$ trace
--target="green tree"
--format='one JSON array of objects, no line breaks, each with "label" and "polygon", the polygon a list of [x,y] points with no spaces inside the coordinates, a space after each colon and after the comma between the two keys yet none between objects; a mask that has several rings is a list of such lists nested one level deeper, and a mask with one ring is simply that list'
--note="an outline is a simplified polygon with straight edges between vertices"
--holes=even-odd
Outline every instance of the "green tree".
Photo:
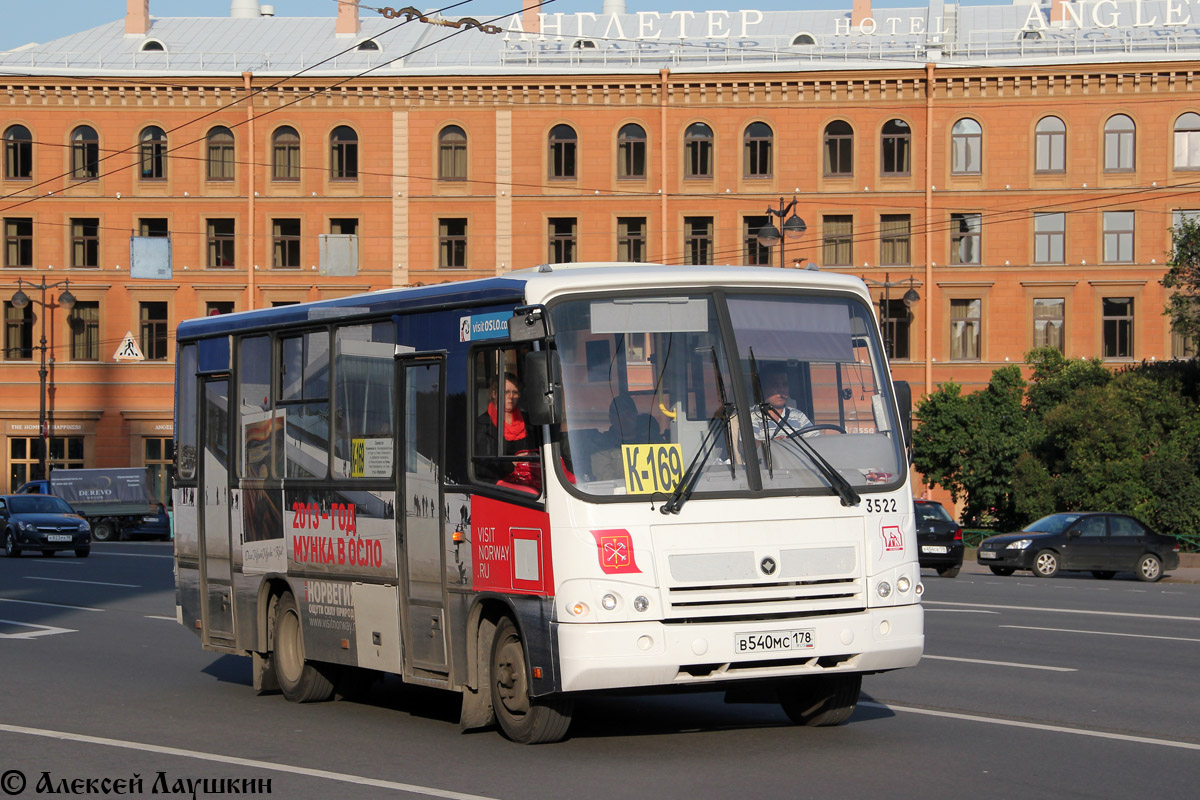
[{"label": "green tree", "polygon": [[1172,253],[1168,263],[1169,268],[1162,281],[1166,289],[1173,290],[1168,299],[1165,312],[1171,319],[1172,329],[1193,343],[1200,342],[1200,220],[1184,218],[1172,230]]}]

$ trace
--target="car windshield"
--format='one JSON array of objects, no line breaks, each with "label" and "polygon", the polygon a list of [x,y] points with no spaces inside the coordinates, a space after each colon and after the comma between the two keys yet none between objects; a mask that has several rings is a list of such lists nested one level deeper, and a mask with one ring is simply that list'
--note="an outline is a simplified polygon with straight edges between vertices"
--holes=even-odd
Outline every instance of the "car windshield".
[{"label": "car windshield", "polygon": [[919,521],[923,523],[942,522],[948,522],[954,524],[954,520],[952,518],[943,506],[937,503],[918,503],[914,505]]},{"label": "car windshield", "polygon": [[563,300],[550,306],[562,373],[564,421],[557,437],[570,482],[581,492],[599,496],[667,496],[683,481],[696,493],[764,491],[852,496],[855,489],[892,487],[903,478],[904,457],[884,362],[868,308],[855,299],[782,292],[769,294],[733,293],[721,297],[698,292]]},{"label": "car windshield", "polygon": [[1039,532],[1056,534],[1061,533],[1080,517],[1080,514],[1061,513],[1047,516],[1027,525],[1022,530],[1026,532]]},{"label": "car windshield", "polygon": [[24,496],[11,497],[8,502],[11,513],[24,514],[47,513],[59,513],[74,514],[73,509],[63,500],[55,496],[28,495]]}]

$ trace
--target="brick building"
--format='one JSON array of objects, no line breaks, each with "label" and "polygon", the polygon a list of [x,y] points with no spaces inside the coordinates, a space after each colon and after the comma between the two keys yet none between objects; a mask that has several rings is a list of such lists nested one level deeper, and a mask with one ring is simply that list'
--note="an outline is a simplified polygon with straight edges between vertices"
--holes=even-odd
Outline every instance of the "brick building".
[{"label": "brick building", "polygon": [[[479,277],[549,261],[601,260],[806,265],[860,275],[875,286],[897,374],[922,392],[950,379],[973,388],[1039,344],[1117,364],[1194,354],[1168,327],[1161,284],[1173,218],[1200,209],[1199,3],[1181,0],[959,6],[934,0],[924,7],[872,11],[869,0],[840,11],[629,12],[616,0],[589,14],[521,14],[494,21],[389,17],[346,2],[329,19],[285,18],[253,0],[233,0],[228,18],[152,18],[148,0],[128,0],[123,20],[0,55],[4,171],[0,185],[5,251],[0,283],[6,329],[0,369],[3,460],[12,487],[40,470],[40,361],[46,354],[49,461],[58,466],[148,465],[162,475],[171,458],[174,327],[186,317],[337,296],[393,286]],[[806,232],[780,246],[763,247],[756,233],[794,198]],[[117,360],[129,332],[145,358]],[[58,300],[65,288],[75,301],[69,312]],[[32,303],[12,302],[20,287]]]}]

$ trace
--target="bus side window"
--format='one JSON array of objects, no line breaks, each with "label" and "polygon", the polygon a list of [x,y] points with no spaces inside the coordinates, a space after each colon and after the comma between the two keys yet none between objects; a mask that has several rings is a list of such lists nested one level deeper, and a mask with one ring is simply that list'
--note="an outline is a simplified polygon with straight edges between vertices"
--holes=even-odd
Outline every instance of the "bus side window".
[{"label": "bus side window", "polygon": [[476,481],[527,492],[540,492],[541,479],[537,452],[540,445],[539,431],[527,421],[521,406],[521,360],[528,347],[482,350],[475,352],[471,381],[474,409],[472,459],[473,475]]}]

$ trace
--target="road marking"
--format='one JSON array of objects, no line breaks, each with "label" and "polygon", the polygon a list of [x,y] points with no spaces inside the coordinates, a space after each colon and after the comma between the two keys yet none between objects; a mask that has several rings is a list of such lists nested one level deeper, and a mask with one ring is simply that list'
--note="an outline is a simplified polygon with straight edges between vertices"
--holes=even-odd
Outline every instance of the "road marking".
[{"label": "road marking", "polygon": [[4,623],[17,626],[38,629],[24,633],[0,634],[0,639],[31,639],[44,636],[73,632],[78,632],[74,629],[68,629],[51,626],[47,626],[8,620],[0,619],[0,623]]},{"label": "road marking", "polygon": [[905,712],[929,716],[1059,733],[1064,733],[1089,737],[1193,750],[1200,750],[1200,744],[1178,741],[1114,733],[1023,721],[1006,719],[956,712],[950,712],[919,708],[860,701],[857,705],[887,710]]},{"label": "road marking", "polygon": [[66,732],[12,725],[0,723],[0,731],[46,738],[106,746],[170,756],[174,756],[238,766],[312,777],[345,783],[367,786],[450,800],[496,800],[486,796],[455,792],[438,788],[372,778],[275,762],[258,760],[192,750]]},{"label": "road marking", "polygon": [[100,551],[93,549],[92,555],[108,556],[131,557],[153,558],[174,559],[174,555],[147,554],[137,553],[123,553]]},{"label": "road marking", "polygon": [[1078,670],[1074,668],[1069,668],[999,661],[955,657],[939,656],[924,654],[921,659],[927,659],[971,663],[998,666],[1002,666],[1060,672],[1073,672]]},{"label": "road marking", "polygon": [[85,607],[59,603],[32,601],[7,598],[0,598],[0,602],[5,602],[70,609],[75,610],[101,612],[106,609],[91,607]]},{"label": "road marking", "polygon": [[931,609],[926,609],[926,611],[936,611],[946,613],[961,613],[998,615],[1000,612],[977,609],[956,609],[935,608]]},{"label": "road marking", "polygon": [[144,618],[162,620],[173,622],[179,621],[174,616],[152,615],[148,615]]},{"label": "road marking", "polygon": [[1177,621],[1200,622],[1200,617],[1147,614],[1128,612],[1115,612],[1091,610],[1080,610],[1049,607],[1031,607],[1011,605],[985,604],[945,601],[935,601],[923,600],[922,605],[933,605],[954,606],[1008,610],[1031,611],[1122,617],[1131,618]]},{"label": "road marking", "polygon": [[1073,633],[1138,638],[1186,642],[1200,642],[1200,639],[1194,638],[1163,636],[1155,635],[1083,630],[1011,625],[1001,625],[997,627],[1005,628],[1020,629],[1037,631]]},{"label": "road marking", "polygon": [[108,586],[127,588],[143,588],[139,585],[81,580],[56,578],[33,576],[23,576],[27,579],[34,580],[82,584]]}]

